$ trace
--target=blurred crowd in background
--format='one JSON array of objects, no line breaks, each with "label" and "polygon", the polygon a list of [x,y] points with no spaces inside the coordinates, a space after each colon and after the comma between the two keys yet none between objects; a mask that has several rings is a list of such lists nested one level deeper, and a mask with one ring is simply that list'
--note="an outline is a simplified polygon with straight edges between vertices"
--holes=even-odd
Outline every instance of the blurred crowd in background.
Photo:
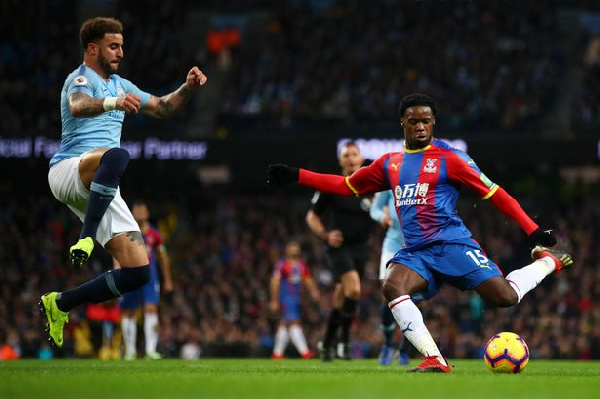
[{"label": "blurred crowd in background", "polygon": [[396,121],[398,104],[404,93],[423,92],[430,94],[442,104],[444,118],[449,122],[444,126],[454,129],[476,128],[485,131],[501,128],[517,129],[532,128],[531,122],[539,122],[544,111],[552,106],[553,94],[563,67],[564,56],[555,45],[558,39],[557,16],[554,8],[540,10],[539,6],[530,2],[517,2],[508,8],[503,2],[482,3],[472,2],[438,2],[433,8],[429,2],[401,1],[401,13],[396,2],[359,2],[331,1],[331,7],[323,10],[304,4],[283,9],[270,21],[265,41],[244,44],[234,65],[238,73],[232,81],[231,99],[225,104],[228,114],[259,117],[266,122],[278,116],[283,123],[293,124],[295,120],[327,119],[344,121],[348,124],[364,121],[378,122],[387,121],[392,125]]},{"label": "blurred crowd in background", "polygon": [[[449,132],[545,134],[548,118],[565,110],[566,125],[560,133],[567,138],[598,127],[600,102],[597,95],[600,58],[597,5],[592,2],[555,0],[543,8],[529,1],[461,2],[438,1],[434,6],[424,1],[340,1],[336,0],[225,2],[150,1],[140,9],[134,2],[110,1],[115,16],[124,22],[125,58],[120,67],[120,73],[151,93],[162,95],[181,84],[189,67],[196,63],[210,75],[212,86],[220,88],[206,97],[203,112],[218,114],[210,135],[215,138],[222,127],[253,127],[252,121],[261,129],[333,132],[355,128],[395,132],[398,102],[404,94],[416,91],[431,94],[441,105],[440,127]],[[78,36],[81,13],[94,1],[56,0],[23,9],[17,0],[2,3],[2,18],[0,46],[0,102],[0,131],[5,135],[39,134],[54,135],[61,129],[57,103],[64,78],[82,62]],[[570,11],[578,14],[574,21],[564,18]],[[136,126],[147,126],[145,119],[135,119]],[[191,118],[195,107],[187,107],[185,113]],[[184,137],[194,128],[177,130]],[[228,71],[222,75],[216,64]]]},{"label": "blurred crowd in background", "polygon": [[[303,221],[310,200],[278,195],[245,197],[222,194],[203,199],[202,205],[187,209],[163,202],[149,202],[156,223],[164,233],[174,268],[175,292],[161,301],[159,350],[167,357],[230,356],[269,356],[272,345],[276,315],[270,314],[268,306],[268,283],[276,261],[281,257],[287,240],[300,239],[304,256],[323,294],[320,303],[312,303],[306,294],[303,304],[303,325],[311,348],[323,335],[326,315],[331,306],[332,279],[323,259],[323,243],[309,232]],[[573,269],[550,277],[515,307],[507,310],[488,307],[476,294],[445,286],[434,299],[420,305],[428,325],[447,357],[479,358],[486,339],[498,331],[513,331],[523,336],[535,358],[600,358],[600,265],[596,256],[600,248],[600,211],[592,199],[599,196],[599,187],[571,188],[562,191],[571,194],[568,207],[547,211],[542,197],[528,196],[523,203],[527,210],[544,212],[548,225],[556,228],[560,247],[572,252],[577,262]],[[41,318],[37,306],[41,293],[74,285],[110,266],[111,262],[102,249],[97,249],[93,260],[85,271],[72,270],[67,261],[68,246],[79,236],[80,224],[66,208],[50,197],[36,198],[20,197],[15,194],[12,199],[3,199],[0,211],[0,261],[0,315],[0,345],[11,347],[19,357],[50,357],[55,355],[43,338]],[[468,196],[459,206],[460,212],[489,256],[497,262],[505,273],[529,263],[529,242],[516,224],[507,220],[489,204]],[[56,354],[67,356],[118,358],[120,354],[119,317],[108,303],[104,318],[98,310],[81,307],[72,312],[66,332],[66,347]],[[382,337],[379,328],[380,289],[376,275],[383,230],[374,224],[371,239],[371,251],[364,281],[359,315],[355,321],[352,343],[354,357],[374,357],[378,352]]]}]

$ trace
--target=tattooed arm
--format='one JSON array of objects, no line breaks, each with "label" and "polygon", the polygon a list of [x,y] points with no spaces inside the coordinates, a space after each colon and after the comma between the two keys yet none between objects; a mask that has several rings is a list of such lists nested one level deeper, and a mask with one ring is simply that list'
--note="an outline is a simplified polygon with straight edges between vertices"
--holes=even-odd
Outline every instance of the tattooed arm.
[{"label": "tattooed arm", "polygon": [[[76,118],[91,118],[110,110],[105,108],[105,98],[93,98],[84,93],[74,93],[69,96],[69,106],[72,116]],[[121,110],[129,114],[137,114],[140,107],[140,97],[131,93],[126,94],[126,95],[116,98],[113,109]]]},{"label": "tattooed arm", "polygon": [[149,99],[145,106],[141,109],[143,113],[158,118],[166,118],[170,117],[184,106],[189,100],[197,88],[205,84],[208,78],[196,67],[193,67],[189,72],[186,79],[186,82],[173,92],[159,98],[154,96]]}]

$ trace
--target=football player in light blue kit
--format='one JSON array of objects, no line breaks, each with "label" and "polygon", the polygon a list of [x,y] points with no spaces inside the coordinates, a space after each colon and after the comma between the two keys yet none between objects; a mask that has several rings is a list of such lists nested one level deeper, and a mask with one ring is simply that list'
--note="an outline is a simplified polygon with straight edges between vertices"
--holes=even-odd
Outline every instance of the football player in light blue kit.
[{"label": "football player in light blue kit", "polygon": [[[393,211],[395,207],[394,197],[391,190],[375,193],[370,210],[370,214],[371,218],[383,226],[386,230],[386,234],[382,246],[382,251],[380,260],[379,277],[380,281],[384,282],[387,270],[387,262],[405,245],[404,238],[398,218]],[[386,302],[381,309],[381,327],[384,334],[384,342],[378,360],[381,365],[390,365],[393,359],[395,349],[394,340],[394,334],[396,326],[396,322],[392,313]],[[406,350],[407,340],[403,340],[400,346],[400,351],[399,364],[406,365],[409,363],[409,358]]]},{"label": "football player in light blue kit", "polygon": [[50,161],[49,184],[54,196],[69,207],[84,222],[80,239],[70,250],[71,262],[79,268],[85,263],[93,249],[95,239],[106,248],[121,266],[119,270],[112,270],[69,291],[45,293],[40,300],[40,310],[48,317],[47,329],[49,340],[59,347],[63,345],[63,328],[68,319],[68,312],[78,305],[85,303],[99,303],[140,288],[150,280],[149,260],[139,227],[119,193],[119,181],[129,161],[129,153],[120,147],[121,129],[125,114],[136,114],[140,112],[158,118],[170,117],[185,105],[195,90],[206,83],[207,77],[195,66],[188,72],[185,83],[171,93],[161,97],[156,97],[139,89],[135,84],[115,74],[124,55],[121,21],[111,18],[98,17],[86,21],[80,29],[80,41],[84,51],[83,63],[66,78],[61,95],[62,137],[60,149]]}]

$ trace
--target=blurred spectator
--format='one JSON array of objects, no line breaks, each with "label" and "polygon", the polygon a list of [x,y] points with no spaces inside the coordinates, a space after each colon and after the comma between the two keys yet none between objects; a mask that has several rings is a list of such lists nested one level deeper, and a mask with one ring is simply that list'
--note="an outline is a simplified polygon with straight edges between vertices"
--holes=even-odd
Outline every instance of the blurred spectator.
[{"label": "blurred spectator", "polygon": [[348,127],[352,125],[395,127],[398,103],[402,96],[411,92],[426,92],[446,106],[440,119],[445,131],[469,130],[486,131],[502,129],[533,131],[552,97],[561,69],[561,56],[554,45],[558,37],[556,7],[547,7],[542,10],[531,2],[495,2],[483,4],[476,2],[437,2],[434,7],[430,2],[408,1],[397,2],[345,1],[332,0],[319,7],[310,2],[288,2],[280,7],[266,29],[266,39],[246,40],[234,65],[237,69],[223,107],[224,118],[244,118],[270,128],[307,126],[303,121],[337,121],[327,126]]}]

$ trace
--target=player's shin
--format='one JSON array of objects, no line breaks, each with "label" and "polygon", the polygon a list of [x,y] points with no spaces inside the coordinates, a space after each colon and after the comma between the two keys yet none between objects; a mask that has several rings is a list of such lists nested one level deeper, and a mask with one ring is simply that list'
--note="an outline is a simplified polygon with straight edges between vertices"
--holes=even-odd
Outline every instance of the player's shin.
[{"label": "player's shin", "polygon": [[120,296],[124,293],[130,291],[140,288],[148,282],[151,274],[149,265],[137,267],[131,267],[111,270],[77,287],[70,290],[64,291],[58,295],[56,300],[57,306],[61,311],[67,312],[79,305],[85,303],[100,303]]},{"label": "player's shin", "polygon": [[136,343],[137,329],[136,318],[128,316],[122,316],[121,326],[122,332],[125,349],[125,359],[135,359],[136,355]]},{"label": "player's shin", "polygon": [[152,355],[157,353],[157,348],[159,333],[159,323],[158,314],[153,312],[146,312],[144,315],[144,327],[145,345],[146,355]]},{"label": "player's shin", "polygon": [[389,302],[389,306],[395,319],[399,325],[403,334],[423,356],[436,356],[443,365],[447,364],[431,335],[424,323],[423,317],[420,311],[411,299],[409,295],[403,295]]},{"label": "player's shin", "polygon": [[346,297],[342,305],[341,314],[341,324],[342,326],[341,341],[343,344],[348,345],[350,340],[350,331],[352,323],[357,312],[358,304],[358,300]]},{"label": "player's shin", "polygon": [[308,348],[304,334],[300,326],[296,324],[289,326],[289,335],[293,344],[296,348],[299,354],[303,355],[308,352]]},{"label": "player's shin", "polygon": [[537,286],[543,279],[554,271],[555,265],[552,259],[547,257],[535,261],[531,264],[519,269],[513,271],[506,276],[506,279],[511,285],[517,294],[519,303],[524,296],[524,295]]},{"label": "player's shin", "polygon": [[324,347],[329,348],[333,345],[338,329],[341,323],[341,313],[340,309],[334,308],[331,312],[329,317],[326,331],[323,343]]},{"label": "player's shin", "polygon": [[275,336],[275,340],[273,352],[273,357],[282,357],[287,345],[289,341],[289,336],[287,327],[283,325],[280,325]]}]

